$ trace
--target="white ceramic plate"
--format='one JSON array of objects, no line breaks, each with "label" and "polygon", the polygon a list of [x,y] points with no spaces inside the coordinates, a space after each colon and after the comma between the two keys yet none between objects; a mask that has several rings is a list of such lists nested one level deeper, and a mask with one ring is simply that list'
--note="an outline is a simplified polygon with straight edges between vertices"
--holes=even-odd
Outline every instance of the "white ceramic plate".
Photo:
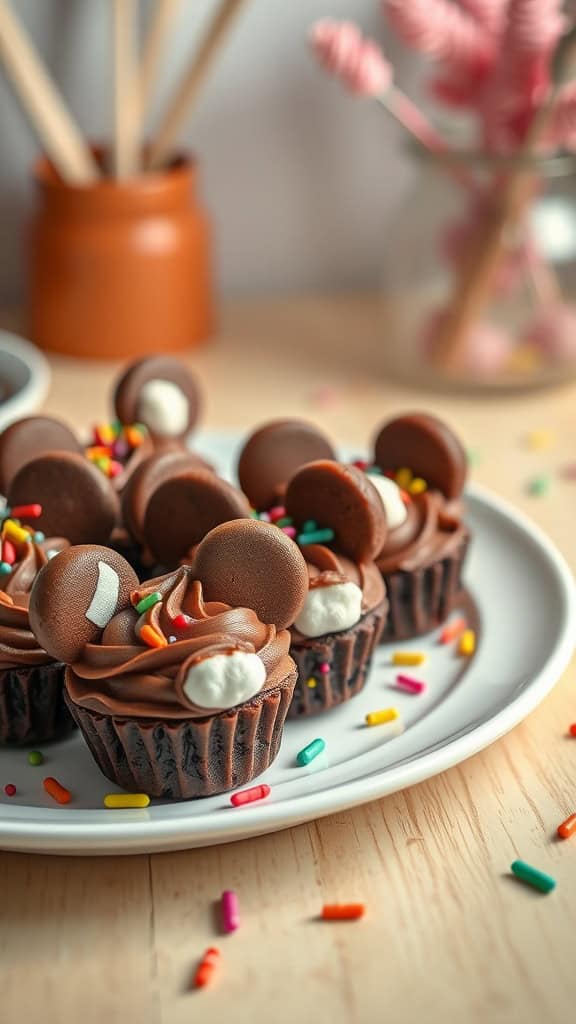
[{"label": "white ceramic plate", "polygon": [[[270,832],[378,798],[421,781],[471,756],[510,730],[541,702],[566,668],[576,641],[576,600],[573,580],[565,563],[550,541],[532,524],[494,496],[471,487],[468,497],[468,517],[474,536],[466,574],[468,587],[478,608],[482,624],[477,652],[466,668],[452,647],[437,644],[437,634],[402,646],[427,652],[428,665],[412,672],[428,682],[427,693],[415,697],[394,689],[389,647],[379,648],[367,686],[356,698],[325,716],[288,724],[277,761],[261,779],[273,788],[268,800],[233,809],[228,794],[206,800],[172,804],[156,802],[145,810],[111,811],[102,808],[103,795],[115,789],[97,770],[79,736],[44,750],[44,766],[30,767],[25,751],[0,751],[0,848],[68,854],[109,854],[158,851],[221,843]],[[399,708],[406,727],[403,734],[384,742],[382,729],[364,727],[365,712],[393,705]],[[205,436],[198,448],[222,468],[229,468],[233,458],[235,442],[220,435]],[[70,789],[74,798],[68,806],[56,806],[42,789],[42,778],[52,775]],[[296,753],[317,735],[326,739],[326,751],[307,768],[296,768]],[[7,798],[2,790],[8,781],[17,785],[17,797]]]},{"label": "white ceramic plate", "polygon": [[2,394],[0,404],[0,430],[17,419],[34,411],[43,401],[47,393],[50,381],[50,371],[46,359],[36,347],[29,342],[10,332],[0,330],[0,381],[6,390],[6,395]]}]

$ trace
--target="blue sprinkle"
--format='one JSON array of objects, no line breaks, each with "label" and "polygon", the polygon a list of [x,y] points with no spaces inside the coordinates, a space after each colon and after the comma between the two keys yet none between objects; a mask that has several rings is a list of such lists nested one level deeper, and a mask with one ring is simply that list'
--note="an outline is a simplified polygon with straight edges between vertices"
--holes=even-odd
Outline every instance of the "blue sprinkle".
[{"label": "blue sprinkle", "polygon": [[383,471],[378,465],[372,465],[367,468],[366,473],[369,475],[383,475]]},{"label": "blue sprinkle", "polygon": [[0,564],[0,575],[10,575],[12,571],[12,567],[7,563],[2,561]]},{"label": "blue sprinkle", "polygon": [[41,531],[36,531],[33,536],[34,541],[37,543],[41,543],[45,541],[45,534]]}]

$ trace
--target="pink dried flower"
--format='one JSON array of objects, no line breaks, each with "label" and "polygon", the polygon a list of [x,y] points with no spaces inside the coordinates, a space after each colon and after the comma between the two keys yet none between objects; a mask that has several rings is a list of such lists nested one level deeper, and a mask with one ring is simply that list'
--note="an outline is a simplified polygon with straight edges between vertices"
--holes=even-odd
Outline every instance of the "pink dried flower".
[{"label": "pink dried flower", "polygon": [[324,19],[314,25],[310,35],[311,44],[315,53],[323,67],[342,81],[349,90],[357,95],[376,96],[384,92],[390,85],[392,78],[392,70],[377,43],[369,39],[364,38],[355,24]]},{"label": "pink dried flower", "polygon": [[408,45],[437,60],[445,61],[451,66],[458,65],[470,68],[484,68],[492,62],[494,51],[494,42],[491,33],[474,15],[468,13],[448,0],[383,0],[383,7],[390,23],[398,34]]}]

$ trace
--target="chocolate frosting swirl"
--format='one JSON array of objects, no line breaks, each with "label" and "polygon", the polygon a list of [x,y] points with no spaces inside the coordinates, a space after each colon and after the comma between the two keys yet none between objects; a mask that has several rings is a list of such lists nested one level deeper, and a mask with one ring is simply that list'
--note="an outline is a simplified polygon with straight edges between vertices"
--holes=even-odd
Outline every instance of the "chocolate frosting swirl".
[{"label": "chocolate frosting swirl", "polygon": [[[107,625],[99,642],[85,645],[80,658],[67,671],[67,685],[70,696],[75,703],[102,714],[128,717],[181,719],[206,717],[222,710],[196,706],[185,697],[182,688],[188,669],[197,662],[213,655],[240,651],[258,654],[266,669],[266,679],[262,691],[274,688],[291,672],[293,664],[288,655],[289,632],[261,622],[255,612],[246,608],[234,608],[221,602],[203,600],[202,587],[189,566],[183,566],[176,571],[151,581],[131,596],[133,605],[152,593],[161,593],[162,599],[141,616],[134,607],[121,609]],[[167,646],[148,647],[139,635],[144,626],[150,626]]]},{"label": "chocolate frosting swirl", "polygon": [[410,572],[427,566],[449,555],[460,546],[466,534],[466,528],[461,519],[461,507],[459,502],[447,502],[444,496],[438,491],[427,491],[419,495],[413,496],[407,506],[408,515],[404,523],[394,529],[389,530],[385,545],[375,561],[383,576],[400,570]]},{"label": "chocolate frosting swirl", "polygon": [[38,573],[48,561],[48,551],[59,551],[67,546],[67,541],[59,538],[53,538],[40,543],[30,542],[22,546],[11,573],[0,577],[0,668],[5,669],[17,666],[34,666],[48,664],[54,661],[37,642],[30,628],[28,609],[32,585]]}]

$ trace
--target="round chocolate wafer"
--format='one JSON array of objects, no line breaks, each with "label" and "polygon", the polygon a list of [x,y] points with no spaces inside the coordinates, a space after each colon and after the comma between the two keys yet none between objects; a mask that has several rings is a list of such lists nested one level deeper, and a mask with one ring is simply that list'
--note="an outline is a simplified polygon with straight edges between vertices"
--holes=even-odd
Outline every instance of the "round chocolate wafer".
[{"label": "round chocolate wafer", "polygon": [[33,459],[49,451],[68,451],[80,454],[84,449],[70,428],[60,420],[47,416],[31,416],[19,420],[7,427],[0,435],[0,492],[6,494],[11,481],[20,468]]},{"label": "round chocolate wafer", "polygon": [[431,489],[440,491],[449,501],[461,495],[467,475],[467,460],[465,451],[459,440],[449,427],[438,418],[424,413],[414,413],[396,417],[384,425],[377,434],[374,446],[374,462],[385,472],[394,472],[404,468],[409,469],[415,477],[423,479]]},{"label": "round chocolate wafer", "polygon": [[305,421],[291,419],[270,422],[253,433],[243,447],[238,464],[238,476],[241,487],[255,509],[262,511],[283,501],[287,483],[296,471],[307,463],[321,459],[335,459],[336,455],[331,444],[316,426]]},{"label": "round chocolate wafer", "polygon": [[158,355],[144,358],[130,365],[117,382],[113,399],[117,417],[123,424],[141,423],[145,425],[154,439],[183,438],[188,434],[197,420],[199,411],[199,397],[197,384],[192,374],[181,361],[167,356]]},{"label": "round chocolate wafer", "polygon": [[143,528],[148,502],[156,489],[167,480],[189,470],[201,470],[211,472],[201,458],[186,450],[179,449],[172,451],[160,451],[150,456],[136,468],[126,483],[121,500],[122,520],[132,537],[140,543],[144,541]]},{"label": "round chocolate wafer", "polygon": [[17,472],[8,489],[7,499],[10,506],[38,503],[42,506],[42,514],[35,522],[35,527],[47,536],[60,536],[69,540],[71,544],[95,543],[103,544],[108,541],[119,516],[119,502],[110,480],[80,454],[62,451],[47,453],[28,462]]},{"label": "round chocolate wafer", "polygon": [[81,545],[66,549],[53,557],[39,573],[31,593],[29,611],[31,627],[40,645],[55,659],[71,665],[77,660],[86,644],[96,641],[110,621],[119,610],[129,606],[131,592],[138,588],[138,578],[128,563],[117,553],[105,547],[94,545]]},{"label": "round chocolate wafer", "polygon": [[250,510],[247,500],[240,491],[208,470],[188,470],[161,483],[152,493],[147,503],[142,531],[144,541],[156,559],[167,568],[175,567],[205,535],[217,525],[226,521],[249,516]]},{"label": "round chocolate wafer", "polygon": [[387,529],[382,502],[369,477],[358,468],[324,460],[311,463],[300,470],[292,477],[286,492],[286,512],[300,528],[307,521],[314,520],[319,530],[330,528],[334,533],[333,549],[359,562],[371,560],[380,552],[385,542]]},{"label": "round chocolate wafer", "polygon": [[233,606],[253,609],[263,623],[285,628],[295,621],[305,601],[308,591],[308,573],[306,564],[297,546],[279,529],[269,524],[252,519],[245,519],[220,525],[211,531],[200,544],[197,550],[194,565],[195,576],[202,581],[204,600],[223,601]]}]

